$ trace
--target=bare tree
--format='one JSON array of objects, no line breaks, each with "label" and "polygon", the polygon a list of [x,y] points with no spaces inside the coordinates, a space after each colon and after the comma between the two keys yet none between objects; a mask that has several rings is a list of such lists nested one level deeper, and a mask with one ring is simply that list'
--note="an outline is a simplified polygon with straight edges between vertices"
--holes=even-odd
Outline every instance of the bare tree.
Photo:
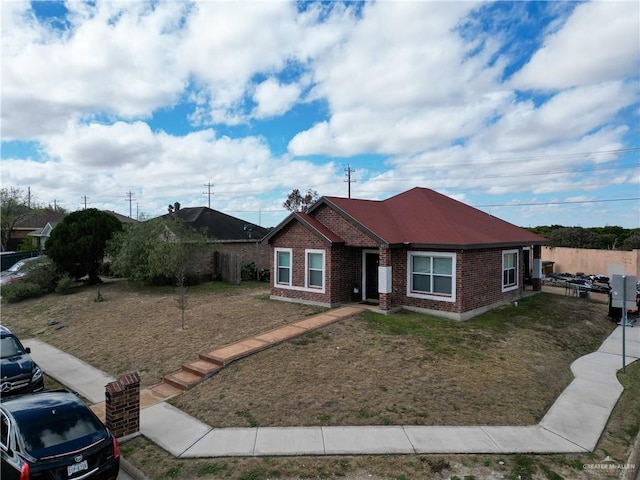
[{"label": "bare tree", "polygon": [[5,252],[10,237],[16,223],[30,215],[32,211],[29,207],[29,203],[28,194],[19,188],[10,187],[0,189],[0,249]]},{"label": "bare tree", "polygon": [[179,266],[176,275],[176,279],[177,303],[178,307],[181,311],[181,329],[184,330],[185,328],[185,312],[188,307],[187,296],[186,275],[185,273],[186,267],[184,263]]},{"label": "bare tree", "polygon": [[317,191],[310,189],[308,189],[304,197],[298,189],[293,189],[283,204],[283,207],[292,212],[302,212],[306,213],[311,206],[318,200],[319,196]]}]

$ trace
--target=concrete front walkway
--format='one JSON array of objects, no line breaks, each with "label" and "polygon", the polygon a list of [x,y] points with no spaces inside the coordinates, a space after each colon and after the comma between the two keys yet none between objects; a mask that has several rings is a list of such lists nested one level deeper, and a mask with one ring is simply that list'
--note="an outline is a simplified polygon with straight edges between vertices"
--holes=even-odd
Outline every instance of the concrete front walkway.
[{"label": "concrete front walkway", "polygon": [[[146,437],[177,457],[265,456],[360,454],[471,453],[579,453],[593,450],[623,389],[616,377],[616,373],[622,366],[622,327],[617,327],[597,351],[576,360],[571,367],[575,378],[558,398],[538,425],[526,426],[436,426],[302,427],[213,428],[188,415],[148,392],[143,392],[141,416],[141,433]],[[71,356],[37,340],[26,340],[25,345],[31,347],[33,358],[47,374],[94,402],[102,402],[104,387],[112,378]],[[640,358],[640,328],[626,328],[626,365]]]}]

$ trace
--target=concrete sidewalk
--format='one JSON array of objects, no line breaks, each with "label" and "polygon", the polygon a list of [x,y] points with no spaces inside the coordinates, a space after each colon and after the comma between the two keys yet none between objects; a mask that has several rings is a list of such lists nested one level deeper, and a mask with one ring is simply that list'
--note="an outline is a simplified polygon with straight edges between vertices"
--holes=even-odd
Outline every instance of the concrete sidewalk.
[{"label": "concrete sidewalk", "polygon": [[[141,411],[141,433],[146,437],[177,457],[265,456],[360,454],[469,453],[578,453],[593,450],[623,389],[617,380],[616,373],[622,366],[622,327],[617,327],[597,351],[576,360],[571,367],[575,378],[558,398],[538,425],[528,426],[430,426],[302,427],[212,428],[161,400],[145,403]],[[112,378],[75,358],[37,340],[24,341],[32,350],[32,356],[45,372],[71,389],[82,394],[91,401],[103,401],[104,387]],[[640,358],[640,328],[626,328],[626,365]]]}]

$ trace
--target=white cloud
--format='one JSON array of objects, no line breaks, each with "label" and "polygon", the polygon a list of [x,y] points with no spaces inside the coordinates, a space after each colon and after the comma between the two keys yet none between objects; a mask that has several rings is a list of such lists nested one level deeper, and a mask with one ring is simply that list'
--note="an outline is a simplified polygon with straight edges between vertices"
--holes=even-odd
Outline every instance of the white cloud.
[{"label": "white cloud", "polygon": [[296,102],[300,96],[301,90],[300,86],[296,84],[281,85],[276,79],[268,79],[257,86],[253,98],[257,105],[253,115],[257,118],[263,118],[282,114],[289,110]]},{"label": "white cloud", "polygon": [[[156,107],[173,104],[185,86],[187,75],[177,69],[175,42],[175,33],[179,20],[184,14],[184,5],[178,2],[157,3],[153,9],[140,2],[101,2],[89,13],[85,3],[70,2],[69,8],[83,9],[70,16],[73,22],[68,32],[45,29],[25,13],[21,22],[15,14],[14,20],[6,25],[2,37],[3,108],[2,112],[3,138],[31,138],[62,131],[69,119],[101,112],[126,118],[149,116]],[[34,117],[42,120],[34,123]]]},{"label": "white cloud", "polygon": [[416,152],[437,144],[442,145],[471,133],[504,102],[506,95],[496,81],[500,64],[487,68],[485,55],[468,58],[469,47],[453,30],[461,19],[475,4],[435,2],[410,2],[404,3],[380,2],[364,6],[362,20],[356,25],[346,41],[338,45],[327,55],[314,63],[316,85],[311,94],[317,98],[327,98],[331,111],[331,118],[294,137],[289,145],[290,152],[297,155],[324,153],[339,156],[375,151],[381,153]]},{"label": "white cloud", "polygon": [[559,89],[608,81],[638,74],[638,58],[640,54],[640,3],[633,1],[594,1],[578,5],[572,15],[558,32],[549,36],[544,45],[533,57],[514,77],[511,83],[516,89]]},{"label": "white cloud", "polygon": [[[232,125],[248,121],[251,117],[244,104],[245,95],[253,91],[252,77],[257,73],[272,74],[280,72],[291,62],[299,62],[303,67],[311,59],[340,39],[351,22],[350,11],[338,6],[319,24],[319,16],[324,13],[320,7],[310,8],[306,14],[299,15],[293,3],[277,1],[262,2],[201,2],[188,20],[180,43],[182,67],[192,73],[195,83],[201,94],[200,99],[205,102],[196,116],[201,123],[224,123]],[[270,115],[269,110],[277,105],[264,103],[266,110],[256,109],[256,115]],[[281,92],[288,100],[292,94],[288,88]]]},{"label": "white cloud", "polygon": [[[3,159],[2,168],[3,183],[10,185],[37,185],[44,198],[57,198],[59,204],[75,210],[84,195],[105,199],[105,204],[122,203],[127,191],[132,191],[139,202],[156,214],[162,213],[169,201],[180,201],[184,206],[202,205],[205,201],[202,194],[204,184],[210,182],[214,185],[213,192],[221,194],[220,200],[214,196],[219,209],[226,203],[232,206],[241,202],[247,194],[263,195],[274,190],[283,191],[282,199],[294,188],[316,188],[324,193],[337,192],[331,189],[340,173],[333,164],[316,165],[300,159],[273,156],[264,139],[257,137],[232,138],[218,135],[211,129],[196,131],[182,136],[170,135],[164,132],[152,132],[145,122],[117,122],[111,125],[95,124],[70,124],[64,133],[51,136],[42,145],[44,160]],[[302,178],[305,185],[298,185]]]},{"label": "white cloud", "polygon": [[606,83],[573,88],[559,93],[538,107],[531,101],[514,102],[502,112],[502,116],[495,124],[478,131],[472,143],[475,148],[481,145],[485,149],[496,152],[533,151],[560,141],[566,142],[570,139],[576,142],[583,136],[594,130],[602,127],[621,109],[633,102],[635,93],[629,85],[621,82],[610,82]]}]

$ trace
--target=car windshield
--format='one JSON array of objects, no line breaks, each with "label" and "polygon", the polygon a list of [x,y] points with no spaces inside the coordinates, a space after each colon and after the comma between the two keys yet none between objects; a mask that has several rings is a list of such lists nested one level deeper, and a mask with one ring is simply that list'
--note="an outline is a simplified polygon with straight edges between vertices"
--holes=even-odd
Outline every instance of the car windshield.
[{"label": "car windshield", "polygon": [[58,455],[78,450],[107,437],[106,431],[102,425],[84,405],[65,405],[60,407],[44,408],[29,412],[18,420],[26,450],[36,458]]},{"label": "car windshield", "polygon": [[2,359],[24,354],[25,352],[21,345],[14,336],[3,336],[0,341],[0,356]]},{"label": "car windshield", "polygon": [[21,260],[16,263],[6,270],[8,272],[14,273],[20,271],[28,262]]}]

